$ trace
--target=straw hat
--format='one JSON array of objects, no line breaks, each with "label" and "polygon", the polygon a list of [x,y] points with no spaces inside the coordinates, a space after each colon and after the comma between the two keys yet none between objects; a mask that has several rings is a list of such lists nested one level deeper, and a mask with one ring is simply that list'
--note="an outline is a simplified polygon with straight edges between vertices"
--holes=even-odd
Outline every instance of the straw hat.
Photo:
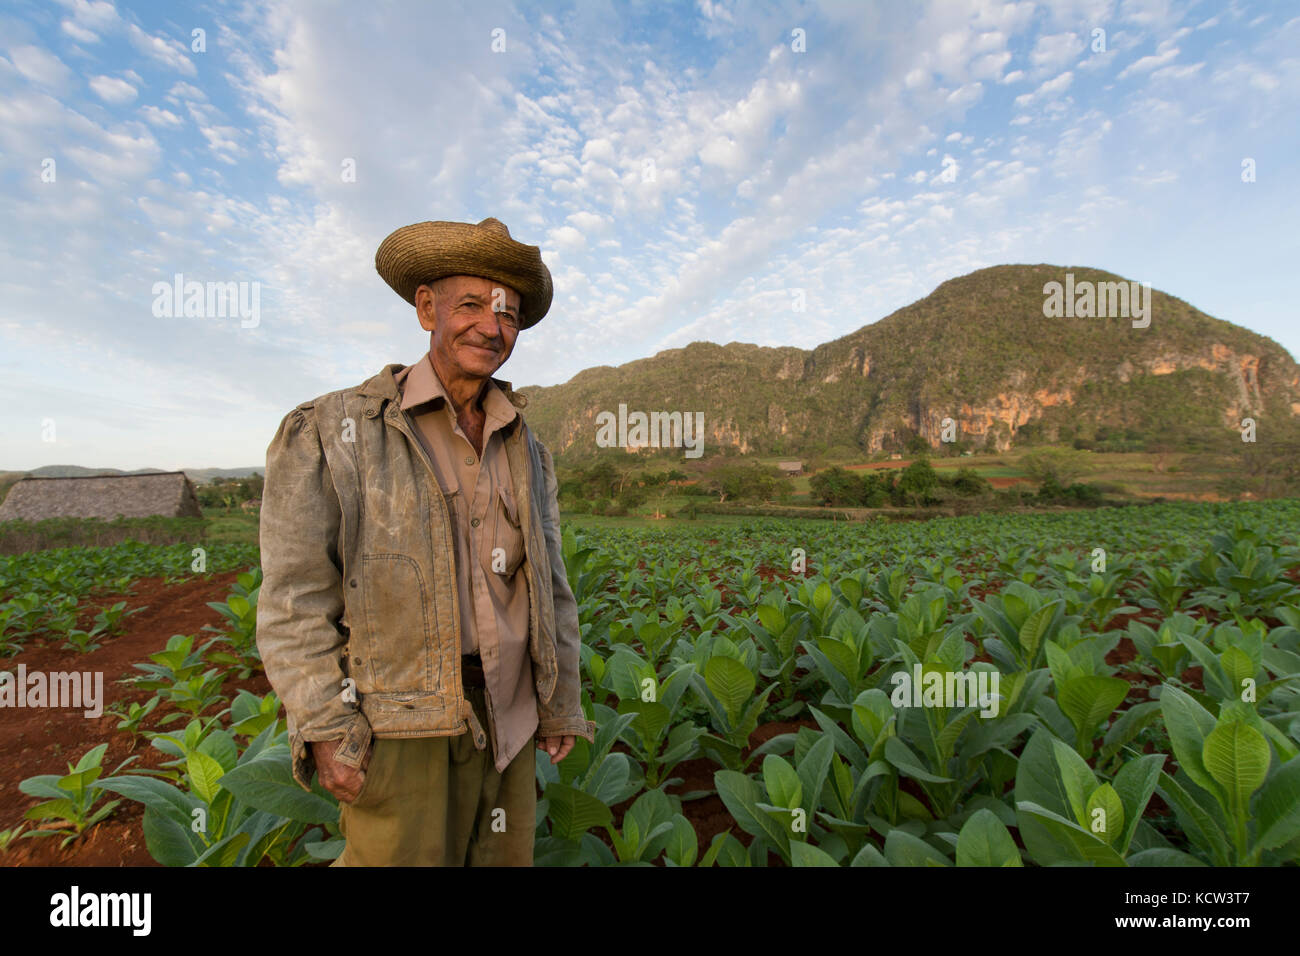
[{"label": "straw hat", "polygon": [[496,218],[488,218],[476,224],[442,221],[430,221],[405,226],[391,233],[380,245],[375,258],[376,269],[387,284],[408,303],[415,305],[415,292],[418,286],[452,275],[474,275],[501,282],[521,296],[520,329],[526,329],[538,323],[550,308],[553,292],[551,274],[541,258],[539,247],[521,243],[511,238],[508,228]]}]

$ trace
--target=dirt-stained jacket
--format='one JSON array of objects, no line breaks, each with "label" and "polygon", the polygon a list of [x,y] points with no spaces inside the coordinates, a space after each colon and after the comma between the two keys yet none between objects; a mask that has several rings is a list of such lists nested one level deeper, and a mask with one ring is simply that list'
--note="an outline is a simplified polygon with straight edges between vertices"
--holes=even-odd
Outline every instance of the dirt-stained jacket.
[{"label": "dirt-stained jacket", "polygon": [[[449,736],[471,731],[477,749],[486,747],[487,737],[462,689],[459,616],[451,516],[429,460],[401,403],[393,375],[405,366],[392,364],[358,387],[332,392],[298,406],[283,419],[268,449],[260,528],[263,580],[258,601],[257,642],[269,680],[288,714],[295,780],[308,789],[315,766],[309,742],[342,739],[334,757],[347,766],[359,767],[373,737]],[[520,417],[504,440],[525,539],[524,568],[530,599],[529,645],[538,697],[539,736],[577,734],[593,742],[595,725],[584,717],[580,703],[578,613],[562,559],[556,479],[552,457]],[[505,382],[494,379],[518,408],[527,402]]]}]

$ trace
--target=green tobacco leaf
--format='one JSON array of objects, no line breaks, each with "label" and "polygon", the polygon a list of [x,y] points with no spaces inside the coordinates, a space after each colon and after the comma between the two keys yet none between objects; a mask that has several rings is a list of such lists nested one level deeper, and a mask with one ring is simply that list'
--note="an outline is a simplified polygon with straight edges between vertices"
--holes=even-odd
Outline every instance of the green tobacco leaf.
[{"label": "green tobacco leaf", "polygon": [[792,866],[799,867],[819,866],[824,867],[840,867],[835,859],[819,848],[803,842],[796,841],[791,843],[791,854]]},{"label": "green tobacco leaf", "polygon": [[1176,813],[1178,820],[1192,844],[1207,853],[1214,866],[1229,866],[1231,861],[1227,841],[1223,830],[1211,814],[1185,789],[1169,774],[1162,772],[1157,791]]},{"label": "green tobacco leaf", "polygon": [[1258,845],[1264,849],[1273,849],[1281,846],[1300,836],[1300,756],[1287,761],[1267,782],[1259,798],[1256,815],[1258,820]]},{"label": "green tobacco leaf", "polygon": [[770,753],[764,760],[762,767],[764,780],[770,801],[776,806],[786,809],[793,809],[800,806],[803,794],[802,783],[795,769],[784,758]]},{"label": "green tobacco leaf", "polygon": [[220,788],[219,781],[225,773],[216,759],[200,751],[190,751],[186,764],[192,792],[206,803],[212,803]]},{"label": "green tobacco leaf", "polygon": [[595,827],[608,826],[612,821],[612,814],[608,807],[597,798],[577,789],[561,783],[556,782],[547,785],[543,794],[549,802],[554,834],[566,840],[578,841],[585,832]]},{"label": "green tobacco leaf", "polygon": [[1077,862],[1106,866],[1124,866],[1124,861],[1110,846],[1073,822],[1038,805],[1028,801],[1017,803],[1018,819],[1029,817],[1042,824],[1062,848],[1067,848]]},{"label": "green tobacco leaf", "polygon": [[1129,683],[1121,678],[1094,676],[1069,678],[1058,690],[1058,706],[1075,727],[1080,739],[1091,739],[1097,728],[1123,701],[1129,690]]},{"label": "green tobacco leaf", "polygon": [[773,637],[778,637],[783,634],[786,626],[786,618],[784,613],[780,608],[765,604],[759,604],[756,609],[757,614],[762,625]]},{"label": "green tobacco leaf", "polygon": [[1025,658],[1026,666],[1032,667],[1039,648],[1050,624],[1055,616],[1059,602],[1054,601],[1047,604],[1030,614],[1019,630],[1018,638]]},{"label": "green tobacco leaf", "polygon": [[953,865],[944,855],[923,840],[900,829],[895,829],[890,831],[886,839],[884,851],[885,859],[893,866],[914,866],[918,867],[931,866],[947,867]]},{"label": "green tobacco leaf", "polygon": [[1231,798],[1241,813],[1248,805],[1250,796],[1264,783],[1272,754],[1263,735],[1245,723],[1233,721],[1219,724],[1205,739],[1202,756],[1207,771]]},{"label": "green tobacco leaf", "polygon": [[1160,701],[1162,713],[1177,763],[1198,786],[1213,794],[1220,791],[1205,766],[1202,754],[1205,739],[1216,727],[1216,718],[1187,694],[1175,687],[1165,684],[1162,689]]},{"label": "green tobacco leaf", "polygon": [[1078,824],[1084,827],[1088,827],[1087,804],[1088,796],[1096,789],[1097,783],[1094,773],[1083,758],[1071,747],[1058,739],[1051,741],[1054,756],[1065,794],[1068,799],[1069,808]]},{"label": "green tobacco leaf", "polygon": [[1116,850],[1122,854],[1126,853],[1151,797],[1159,781],[1160,772],[1166,758],[1164,754],[1150,754],[1132,760],[1123,766],[1114,778],[1113,785],[1123,804],[1125,819],[1124,832]]},{"label": "green tobacco leaf", "polygon": [[1115,845],[1121,838],[1124,832],[1125,814],[1123,803],[1119,795],[1111,784],[1103,783],[1094,790],[1088,799],[1085,814],[1087,829],[1092,833],[1099,836],[1108,844]]},{"label": "green tobacco leaf", "polygon": [[886,760],[903,774],[917,780],[936,783],[949,783],[953,782],[952,778],[939,776],[924,769],[917,758],[902,740],[894,735],[885,739],[884,749]]},{"label": "green tobacco leaf", "polygon": [[1220,663],[1223,669],[1229,686],[1234,692],[1238,700],[1242,699],[1242,695],[1246,686],[1246,682],[1254,679],[1256,672],[1256,667],[1248,654],[1240,648],[1235,646],[1230,646],[1220,657]]},{"label": "green tobacco leaf", "polygon": [[756,684],[755,677],[743,663],[733,658],[724,656],[713,656],[706,664],[704,670],[704,678],[709,689],[722,704],[730,721],[734,724],[738,721],[745,704],[753,694]]},{"label": "green tobacco leaf", "polygon": [[969,818],[959,833],[956,850],[956,866],[961,867],[975,866],[988,867],[1022,867],[1023,863],[1013,838],[1007,828],[990,809],[979,809]]},{"label": "green tobacco leaf", "polygon": [[222,777],[220,785],[242,802],[255,809],[300,822],[311,824],[332,824],[338,821],[339,807],[335,802],[302,789],[293,778],[289,754],[285,748],[278,746],[263,751],[252,759],[246,759]]},{"label": "green tobacco leaf", "polygon": [[719,796],[739,826],[751,835],[764,839],[777,848],[782,856],[788,859],[790,842],[788,833],[784,825],[771,817],[758,806],[760,795],[756,783],[744,774],[735,771],[721,770],[714,774],[715,786]]}]

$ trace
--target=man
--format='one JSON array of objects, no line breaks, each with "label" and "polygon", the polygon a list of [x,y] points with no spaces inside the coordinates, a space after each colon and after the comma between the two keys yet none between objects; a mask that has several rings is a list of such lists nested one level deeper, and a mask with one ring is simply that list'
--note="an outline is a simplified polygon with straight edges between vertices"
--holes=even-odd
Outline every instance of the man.
[{"label": "man", "polygon": [[494,374],[512,353],[518,332],[536,325],[550,308],[553,282],[537,247],[516,242],[498,219],[478,223],[424,222],[396,230],[378,248],[375,267],[431,334],[429,352],[411,366],[389,365],[365,383],[305,402],[286,416],[269,447],[261,517],[262,584],[256,637],[269,680],[287,708],[295,780],[308,789],[313,771],[340,801],[345,850],[334,865],[532,865],[536,802],[533,740],[556,764],[570,752],[577,734],[594,742],[594,726],[580,708],[578,616],[563,564],[553,460],[516,410],[527,402]]}]

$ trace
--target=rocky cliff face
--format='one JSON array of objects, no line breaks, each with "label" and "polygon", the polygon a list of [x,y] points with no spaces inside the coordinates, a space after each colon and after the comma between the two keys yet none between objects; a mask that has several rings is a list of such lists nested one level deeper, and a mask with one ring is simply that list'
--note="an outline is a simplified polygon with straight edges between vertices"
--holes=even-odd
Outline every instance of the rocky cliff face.
[{"label": "rocky cliff face", "polygon": [[621,367],[588,370],[566,385],[530,390],[529,422],[555,452],[593,448],[597,414],[626,402],[630,409],[704,411],[706,455],[728,445],[741,453],[805,453],[813,446],[857,447],[868,453],[892,450],[914,434],[938,448],[944,437],[944,419],[952,418],[956,440],[1004,452],[1028,423],[1082,416],[1094,424],[1109,424],[1160,433],[1159,412],[1166,422],[1186,416],[1236,429],[1243,418],[1300,417],[1300,365],[1272,340],[1202,313],[1174,297],[1153,290],[1154,315],[1150,327],[1134,332],[1127,320],[1044,318],[1041,288],[1067,270],[1100,282],[1120,278],[1080,267],[1000,266],[946,282],[931,295],[869,326],[811,350],[697,343]]}]

